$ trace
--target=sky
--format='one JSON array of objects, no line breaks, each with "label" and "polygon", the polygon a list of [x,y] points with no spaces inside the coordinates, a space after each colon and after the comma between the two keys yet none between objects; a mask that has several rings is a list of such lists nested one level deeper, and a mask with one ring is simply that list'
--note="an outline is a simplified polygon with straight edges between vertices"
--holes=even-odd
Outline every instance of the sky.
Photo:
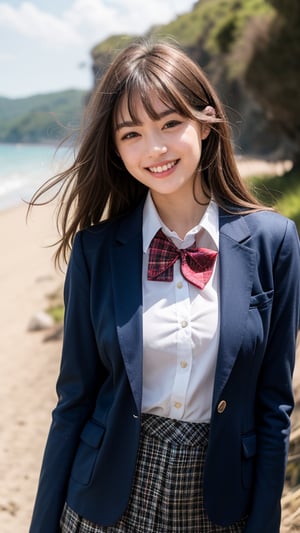
[{"label": "sky", "polygon": [[98,43],[113,34],[128,33],[143,35],[152,25],[168,23],[182,13],[190,11],[196,0],[33,0],[29,1],[13,0],[0,1],[0,96],[15,98],[58,91],[71,88],[88,89],[92,87],[91,61],[90,50]]}]

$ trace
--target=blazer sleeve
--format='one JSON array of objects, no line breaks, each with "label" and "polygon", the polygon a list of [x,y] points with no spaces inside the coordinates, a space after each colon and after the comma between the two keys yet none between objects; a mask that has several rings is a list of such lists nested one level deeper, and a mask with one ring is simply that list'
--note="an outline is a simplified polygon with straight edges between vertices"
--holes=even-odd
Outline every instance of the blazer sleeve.
[{"label": "blazer sleeve", "polygon": [[57,383],[58,403],[52,414],[52,421],[45,450],[31,525],[29,533],[56,533],[60,532],[59,523],[65,501],[67,486],[73,460],[77,447],[81,430],[85,421],[93,409],[97,393],[105,376],[105,370],[101,367],[93,328],[90,316],[90,279],[82,244],[82,234],[78,233],[75,239],[65,281],[64,295],[65,305],[64,338],[60,371]]},{"label": "blazer sleeve", "polygon": [[294,406],[292,384],[292,376],[294,367],[296,347],[296,338],[299,327],[300,281],[300,262],[299,239],[294,223],[287,219],[286,231],[276,255],[273,268],[274,284],[274,300],[268,342],[257,388],[257,419],[258,435],[256,476],[252,510],[244,533],[278,533],[280,528],[280,500],[284,482],[286,462],[288,453],[290,426],[290,415]]}]

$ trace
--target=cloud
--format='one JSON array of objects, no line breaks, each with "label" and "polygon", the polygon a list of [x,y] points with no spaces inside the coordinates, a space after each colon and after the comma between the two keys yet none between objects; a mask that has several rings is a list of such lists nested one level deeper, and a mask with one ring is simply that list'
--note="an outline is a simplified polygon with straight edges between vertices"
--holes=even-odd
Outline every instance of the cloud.
[{"label": "cloud", "polygon": [[75,0],[71,9],[70,9],[64,13],[64,20],[67,25],[75,30],[85,41],[89,41],[92,44],[106,37],[112,33],[118,33],[126,28],[126,24],[120,15],[119,7],[112,4],[107,5],[105,1],[93,0]]},{"label": "cloud", "polygon": [[65,44],[72,45],[78,45],[82,40],[80,35],[65,21],[49,13],[46,13],[29,2],[23,2],[18,8],[14,8],[5,3],[0,4],[0,24],[3,28],[13,30],[19,34],[33,40],[38,39],[41,44],[50,44],[55,48]]},{"label": "cloud", "polygon": [[1,38],[0,63],[2,75],[0,82],[0,94],[10,96],[25,96],[31,94],[56,91],[71,87],[90,88],[92,81],[92,75],[89,67],[91,59],[90,50],[101,41],[113,34],[126,33],[142,35],[153,25],[165,24],[179,14],[191,8],[196,0],[149,0],[145,2],[136,0],[0,0],[0,32]]},{"label": "cloud", "polygon": [[[140,0],[74,0],[70,7],[57,15],[49,13],[30,2],[23,2],[17,7],[12,7],[6,2],[0,3],[0,28],[10,29],[33,41],[38,39],[40,46],[56,48],[61,48],[62,45],[68,47],[92,46],[101,40],[112,34],[125,33],[143,34],[148,28],[155,24],[162,24],[171,20],[174,14],[188,9],[186,4],[183,10],[181,0],[152,0],[141,5]],[[194,2],[190,1],[190,6]]]},{"label": "cloud", "polygon": [[4,52],[0,51],[0,62],[7,63],[11,62],[11,60],[15,59],[16,55],[10,52]]},{"label": "cloud", "polygon": [[182,8],[182,0],[163,0],[153,0],[146,2],[142,2],[138,0],[75,0],[71,8],[65,15],[66,19],[76,28],[84,27],[92,29],[99,33],[99,29],[103,27],[107,33],[115,33],[114,29],[137,33],[141,33],[148,29],[152,24],[158,24],[168,22],[174,15],[180,11],[179,5],[181,4],[181,12],[185,12],[188,8],[187,4],[192,5],[193,1],[186,2],[184,8]]}]

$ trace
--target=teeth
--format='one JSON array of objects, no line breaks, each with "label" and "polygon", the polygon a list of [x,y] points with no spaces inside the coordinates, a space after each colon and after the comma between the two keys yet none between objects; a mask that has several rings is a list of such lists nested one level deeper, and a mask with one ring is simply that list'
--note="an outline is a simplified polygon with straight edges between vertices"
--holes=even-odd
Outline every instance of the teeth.
[{"label": "teeth", "polygon": [[177,161],[173,161],[173,162],[161,166],[153,167],[149,167],[149,170],[154,173],[160,173],[170,169],[175,166],[176,162]]}]

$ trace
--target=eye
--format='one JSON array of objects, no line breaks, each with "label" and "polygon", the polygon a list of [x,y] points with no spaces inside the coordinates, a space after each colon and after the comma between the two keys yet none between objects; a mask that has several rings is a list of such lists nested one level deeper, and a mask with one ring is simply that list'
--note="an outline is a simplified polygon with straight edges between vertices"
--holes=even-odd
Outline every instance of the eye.
[{"label": "eye", "polygon": [[137,132],[131,131],[133,132],[129,132],[125,134],[121,137],[121,140],[127,140],[137,137],[139,134]]},{"label": "eye", "polygon": [[168,121],[164,126],[164,129],[168,129],[173,128],[178,125],[182,123],[178,120],[170,120],[172,121]]}]

